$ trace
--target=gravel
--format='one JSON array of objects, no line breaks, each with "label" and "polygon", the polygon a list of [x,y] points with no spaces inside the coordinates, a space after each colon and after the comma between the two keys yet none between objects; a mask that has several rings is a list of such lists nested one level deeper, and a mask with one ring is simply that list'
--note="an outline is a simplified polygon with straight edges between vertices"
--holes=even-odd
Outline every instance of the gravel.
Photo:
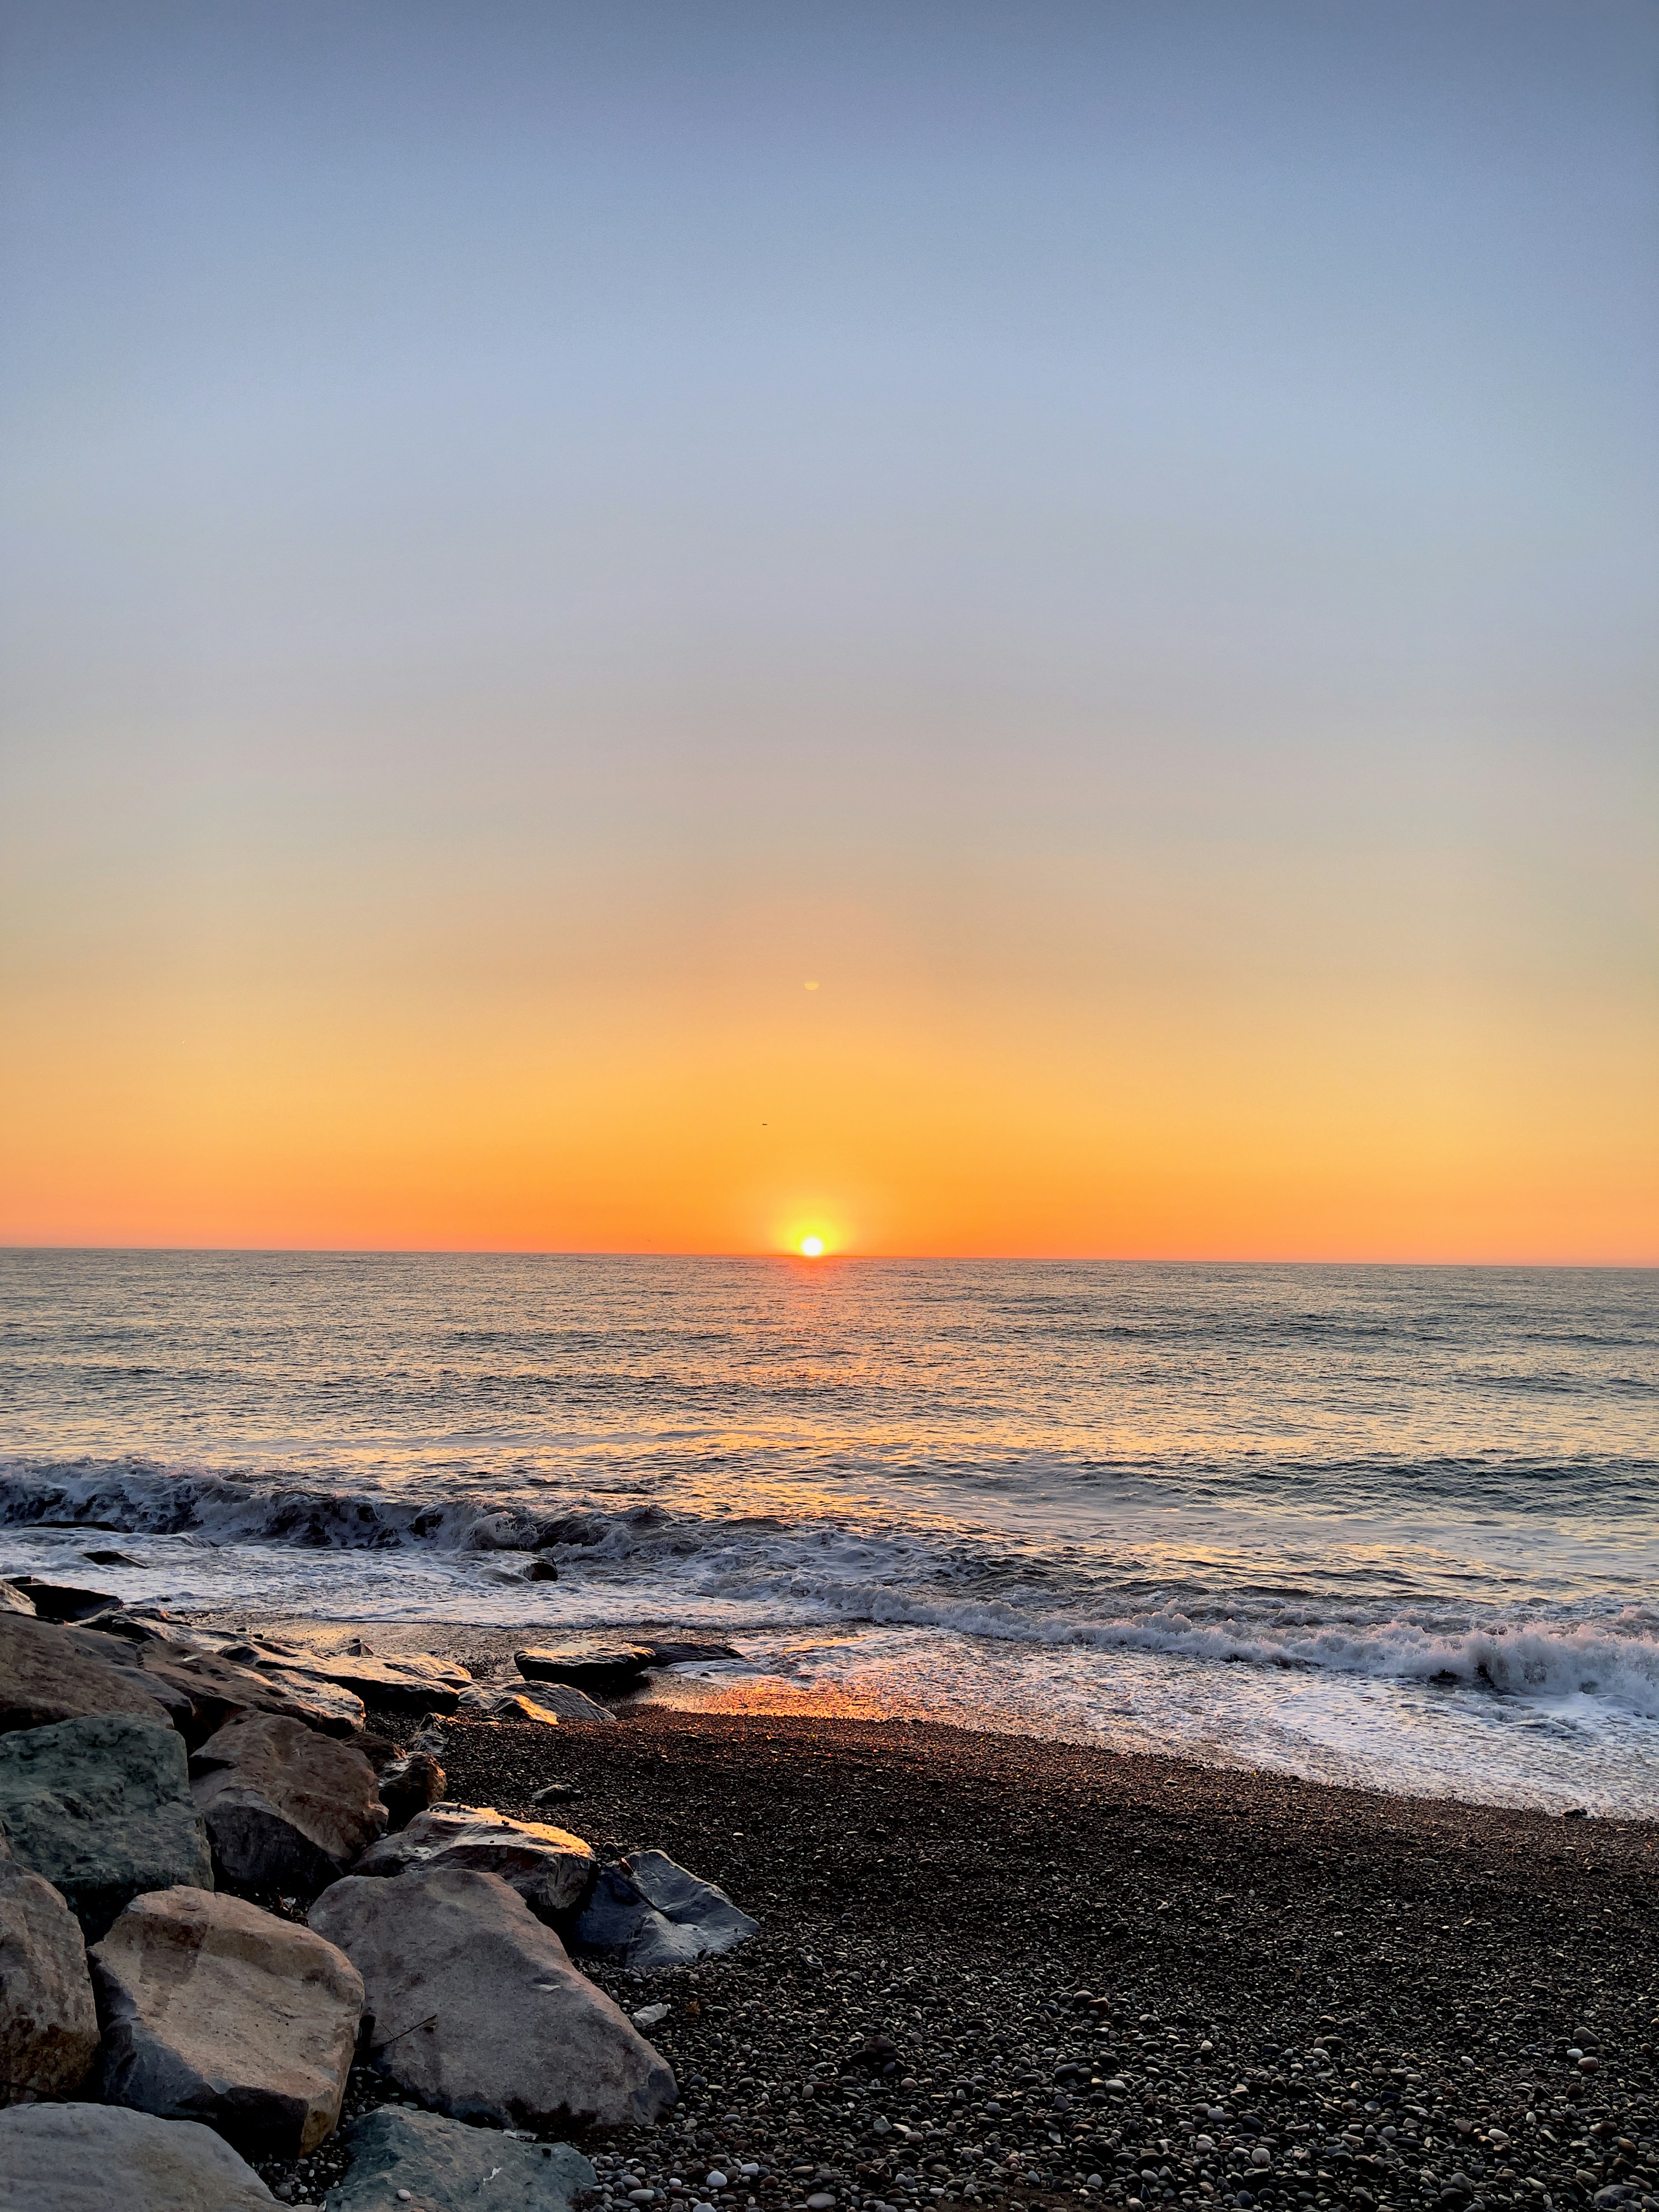
[{"label": "gravel", "polygon": [[[601,2176],[593,2211],[879,2212],[879,2207],[1217,2204],[1247,2208],[1568,2206],[1659,2208],[1655,2039],[1659,2033],[1652,1827],[1398,1799],[1106,1751],[914,1723],[681,1714],[647,1705],[610,1729],[445,1724],[451,1796],[573,1826],[599,1845],[663,1848],[759,1917],[763,1932],[726,1957],[643,1979],[589,1961],[589,1971],[628,2012],[667,2004],[650,2035],[677,2069],[682,2101],[655,2129],[574,2135]],[[266,2179],[319,2197],[343,2160],[327,2144],[300,2169],[266,2164]],[[359,2069],[346,2112],[395,2100]],[[532,1800],[564,1784],[557,1808]]]}]

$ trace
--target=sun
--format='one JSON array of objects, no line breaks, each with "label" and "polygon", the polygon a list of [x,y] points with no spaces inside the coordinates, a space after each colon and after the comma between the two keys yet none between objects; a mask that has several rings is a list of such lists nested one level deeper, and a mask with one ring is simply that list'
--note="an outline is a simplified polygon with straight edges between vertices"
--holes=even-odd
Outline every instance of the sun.
[{"label": "sun", "polygon": [[801,1238],[799,1247],[799,1255],[810,1259],[815,1259],[823,1255],[826,1248],[823,1238],[816,1235],[810,1235]]}]

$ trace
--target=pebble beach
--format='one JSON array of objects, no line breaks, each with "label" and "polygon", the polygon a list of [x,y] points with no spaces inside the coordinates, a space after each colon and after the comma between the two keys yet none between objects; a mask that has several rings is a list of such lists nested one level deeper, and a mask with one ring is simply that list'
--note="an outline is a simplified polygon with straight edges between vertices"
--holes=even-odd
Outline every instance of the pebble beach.
[{"label": "pebble beach", "polygon": [[[629,2012],[665,2005],[647,2032],[677,2071],[680,2101],[656,2126],[576,2136],[600,2176],[600,2208],[840,2208],[1187,2204],[1251,2208],[1654,2206],[1659,2146],[1654,1827],[1395,1797],[934,1724],[680,1713],[641,1704],[613,1729],[447,1725],[443,1757],[453,1798],[566,1826],[613,1852],[656,1845],[725,1888],[762,1923],[761,1934],[727,1955],[641,1978],[592,1962],[586,1971]],[[263,2168],[281,2197],[304,2202],[327,2185],[327,2148],[303,2168]],[[386,2100],[385,2085],[358,2069],[346,2111]]]}]

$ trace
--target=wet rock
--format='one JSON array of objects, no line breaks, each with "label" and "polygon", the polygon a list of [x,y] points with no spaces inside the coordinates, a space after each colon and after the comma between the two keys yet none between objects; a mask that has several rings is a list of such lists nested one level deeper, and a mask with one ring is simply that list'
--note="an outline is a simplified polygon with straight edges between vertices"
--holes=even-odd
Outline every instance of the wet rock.
[{"label": "wet rock", "polygon": [[631,1970],[644,1972],[684,1965],[699,1957],[725,1952],[758,1931],[759,1923],[739,1910],[723,1889],[696,1878],[659,1851],[646,1850],[601,1867],[588,1903],[575,1927],[577,1946],[618,1959]]},{"label": "wet rock", "polygon": [[363,2007],[362,1979],[343,1954],[320,1936],[234,1898],[178,1887],[138,1898],[90,1954],[105,2032],[101,2082],[106,2100],[170,2118],[202,2120],[251,2155],[296,2157],[313,2149],[336,2126]]},{"label": "wet rock", "polygon": [[394,1878],[416,1866],[459,1866],[497,1875],[515,1890],[540,1917],[550,1918],[580,1904],[595,1873],[597,1860],[589,1844],[557,1826],[507,1819],[495,1809],[440,1803],[419,1814],[398,1833],[386,1837],[369,1849],[352,1870],[359,1875]]},{"label": "wet rock", "polygon": [[58,1624],[78,1622],[120,1609],[121,1601],[112,1594],[53,1583],[29,1575],[5,1578],[11,1588],[29,1598],[34,1614],[42,1620]]},{"label": "wet rock", "polygon": [[474,1685],[460,1694],[455,1717],[465,1720],[498,1722],[538,1722],[549,1725],[565,1723],[615,1723],[615,1715],[580,1690],[568,1684],[538,1681],[532,1694],[509,1682]]},{"label": "wet rock", "polygon": [[362,1974],[375,2023],[371,2059],[427,2105],[457,2118],[536,2129],[571,2119],[611,2125],[652,2122],[675,2100],[674,2075],[614,2004],[573,1967],[558,1940],[500,1878],[459,1867],[414,1869],[392,1880],[350,1877],[330,1888],[311,1910],[311,1927],[344,1951]]},{"label": "wet rock", "polygon": [[228,1881],[253,1888],[289,1887],[310,1895],[343,1872],[384,1831],[388,1816],[376,1793],[374,1768],[359,1751],[316,1734],[292,1719],[253,1715],[232,1722],[208,1740],[191,1761],[193,1794],[218,1863]]},{"label": "wet rock", "polygon": [[276,2202],[255,2173],[221,2136],[198,2124],[167,2121],[132,2111],[86,2105],[36,2104],[0,2112],[0,2203],[10,2212],[270,2212]]},{"label": "wet rock", "polygon": [[57,1887],[90,1940],[96,1940],[135,1894],[178,1885],[211,1889],[212,1875],[206,1833],[191,1798],[183,1739],[167,1723],[114,1711],[0,1736],[0,1821],[15,1862]]},{"label": "wet rock", "polygon": [[0,1861],[0,2104],[72,2096],[85,2081],[98,2048],[99,2027],[82,1931],[60,1893],[47,1881],[9,1861]]},{"label": "wet rock", "polygon": [[389,1828],[395,1832],[405,1828],[410,1820],[429,1807],[443,1800],[447,1787],[446,1771],[431,1753],[415,1751],[380,1768],[377,1778],[380,1796],[387,1811]]},{"label": "wet rock", "polygon": [[98,1713],[127,1713],[167,1725],[167,1706],[130,1662],[122,1668],[109,1662],[121,1653],[113,1644],[108,1658],[100,1653],[89,1657],[79,1650],[70,1632],[46,1622],[9,1612],[0,1613],[0,1732],[33,1729]]},{"label": "wet rock", "polygon": [[538,1682],[564,1683],[592,1692],[635,1689],[641,1686],[647,1668],[653,1663],[653,1647],[646,1644],[617,1644],[528,1647],[515,1653],[515,1663],[521,1676]]},{"label": "wet rock", "polygon": [[351,2149],[351,2165],[344,2183],[329,2192],[329,2212],[380,2212],[398,2201],[401,2191],[426,2212],[447,2212],[483,2201],[495,2212],[567,2212],[578,2196],[597,2186],[593,2166],[568,2144],[528,2143],[433,2113],[380,2108],[351,2123],[343,2139]]}]

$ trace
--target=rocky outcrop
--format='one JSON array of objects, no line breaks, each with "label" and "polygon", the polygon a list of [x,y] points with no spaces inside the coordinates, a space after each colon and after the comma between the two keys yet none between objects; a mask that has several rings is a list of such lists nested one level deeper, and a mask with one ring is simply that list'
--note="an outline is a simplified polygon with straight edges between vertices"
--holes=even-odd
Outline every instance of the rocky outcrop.
[{"label": "rocky outcrop", "polygon": [[576,1688],[562,1683],[537,1682],[532,1693],[509,1681],[473,1685],[459,1694],[455,1717],[461,1720],[491,1722],[529,1722],[556,1726],[561,1723],[615,1723],[615,1715]]},{"label": "rocky outcrop", "polygon": [[7,1611],[0,1613],[0,1732],[33,1729],[97,1713],[130,1713],[165,1725],[170,1717],[166,1705],[138,1673],[130,1656],[120,1665],[125,1648],[112,1643],[108,1655],[83,1656],[72,1632],[40,1620]]},{"label": "rocky outcrop", "polygon": [[457,1867],[414,1869],[392,1880],[352,1877],[336,1884],[311,1908],[311,1927],[346,1953],[362,1974],[374,2023],[370,2057],[426,2105],[456,2118],[537,2130],[570,2120],[639,2125],[655,2120],[677,2095],[671,2068],[606,1996],[571,1966],[562,1945],[513,1889],[495,1876]]},{"label": "rocky outcrop", "polygon": [[759,1923],[739,1910],[723,1890],[693,1875],[659,1850],[644,1850],[603,1866],[574,1931],[577,1947],[617,1959],[634,1972],[648,1972],[686,1964],[698,1957],[726,1951],[758,1931]]},{"label": "rocky outcrop", "polygon": [[369,1849],[353,1870],[357,1875],[392,1879],[417,1866],[463,1867],[498,1875],[520,1894],[539,1917],[549,1919],[580,1904],[598,1865],[593,1850],[584,1840],[552,1825],[509,1820],[493,1808],[439,1803],[413,1818],[400,1832],[388,1835]]},{"label": "rocky outcrop", "polygon": [[43,1879],[8,1861],[0,1863],[0,2104],[72,2096],[84,2082],[97,2050],[99,2029],[82,1931],[60,1893]]},{"label": "rocky outcrop", "polygon": [[182,1887],[135,1899],[90,1956],[105,2027],[101,2079],[106,2100],[166,2118],[202,2121],[251,2155],[295,2158],[312,2150],[335,2128],[365,2000],[362,1978],[343,1954],[320,1936],[237,1899]]},{"label": "rocky outcrop", "polygon": [[140,2112],[94,2106],[36,2104],[0,2112],[0,2203],[9,2212],[271,2212],[276,2201],[243,2160],[211,2130],[196,2124],[168,2122]]},{"label": "rocky outcrop", "polygon": [[206,1834],[191,1796],[185,1747],[179,1735],[165,1723],[113,1711],[0,1736],[0,1821],[15,1863],[50,1881],[62,1893],[90,1941],[100,1936],[133,1895],[181,1884],[210,1890],[212,1877]]},{"label": "rocky outcrop", "polygon": [[289,1718],[252,1715],[232,1722],[208,1740],[191,1760],[193,1794],[224,1878],[246,1887],[295,1889],[308,1896],[337,1877],[386,1830],[386,1813],[376,1793],[373,1767],[360,1751],[327,1739]]},{"label": "rocky outcrop", "polygon": [[568,2144],[528,2143],[434,2114],[385,2107],[366,2114],[350,2124],[343,2138],[350,2148],[351,2165],[344,2183],[329,2191],[329,2212],[382,2212],[404,2195],[421,2207],[451,2207],[485,2202],[492,2212],[568,2212],[577,2197],[598,2185],[590,2162]]},{"label": "rocky outcrop", "polygon": [[8,1612],[25,1615],[31,1618],[36,1617],[36,1611],[32,1600],[21,1590],[10,1583],[0,1581],[0,1612]]},{"label": "rocky outcrop", "polygon": [[52,1623],[77,1622],[119,1610],[120,1599],[111,1594],[75,1586],[58,1584],[29,1574],[5,1578],[11,1588],[28,1598],[33,1613],[40,1620]]}]

